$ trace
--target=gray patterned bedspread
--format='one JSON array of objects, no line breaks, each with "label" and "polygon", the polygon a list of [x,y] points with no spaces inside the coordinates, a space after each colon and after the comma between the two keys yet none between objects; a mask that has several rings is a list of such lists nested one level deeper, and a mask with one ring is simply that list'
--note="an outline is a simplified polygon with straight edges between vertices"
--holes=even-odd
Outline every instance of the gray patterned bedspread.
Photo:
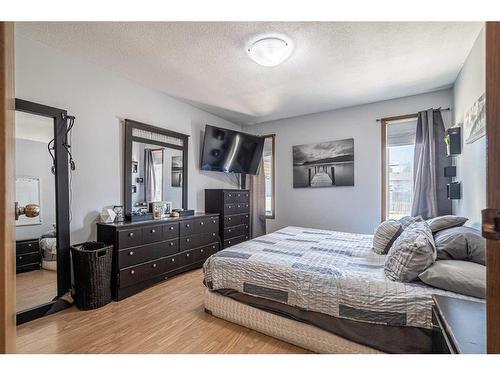
[{"label": "gray patterned bedspread", "polygon": [[251,295],[276,301],[307,310],[323,313],[336,317],[377,324],[432,328],[431,316],[432,294],[438,294],[473,300],[481,300],[430,287],[420,282],[404,283],[391,281],[384,276],[385,255],[378,255],[372,251],[372,235],[356,234],[295,227],[287,227],[270,234],[242,243],[221,251],[209,258],[204,265],[205,283],[210,290],[230,289]]}]

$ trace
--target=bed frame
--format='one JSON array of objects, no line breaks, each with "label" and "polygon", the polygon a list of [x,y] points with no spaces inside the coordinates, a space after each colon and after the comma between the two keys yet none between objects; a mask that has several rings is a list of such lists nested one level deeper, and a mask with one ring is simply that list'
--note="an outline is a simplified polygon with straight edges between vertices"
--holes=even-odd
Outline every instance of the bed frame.
[{"label": "bed frame", "polygon": [[382,352],[366,346],[361,345],[311,325],[294,320],[246,305],[230,298],[211,291],[207,289],[205,293],[205,311],[217,317],[257,331],[264,334],[312,351],[318,353],[355,354],[374,354]]}]

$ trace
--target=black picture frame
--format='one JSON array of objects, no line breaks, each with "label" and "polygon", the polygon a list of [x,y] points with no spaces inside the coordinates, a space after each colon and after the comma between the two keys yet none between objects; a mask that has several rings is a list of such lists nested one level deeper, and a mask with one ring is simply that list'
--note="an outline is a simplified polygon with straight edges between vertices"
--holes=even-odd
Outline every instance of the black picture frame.
[{"label": "black picture frame", "polygon": [[65,148],[67,140],[67,111],[63,109],[48,106],[16,98],[15,101],[15,110],[45,117],[52,118],[54,122],[55,172],[55,190],[56,220],[57,236],[56,240],[57,246],[57,294],[53,300],[41,305],[33,307],[17,313],[16,318],[18,325],[58,311],[62,308],[69,307],[69,304],[62,303],[61,297],[71,290],[71,270],[70,247],[70,210],[69,203],[70,199],[69,186],[69,181],[68,154]]},{"label": "black picture frame", "polygon": [[[132,190],[133,180],[131,166],[133,162],[132,157],[132,149],[133,141],[151,144],[182,151],[183,164],[182,171],[182,209],[188,209],[188,183],[187,179],[188,151],[189,135],[150,125],[129,119],[124,119],[125,130],[124,147],[124,205],[126,215],[130,215],[132,211]],[[182,145],[173,144],[150,139],[133,136],[133,129],[137,129],[159,134],[169,137],[181,140]]]}]

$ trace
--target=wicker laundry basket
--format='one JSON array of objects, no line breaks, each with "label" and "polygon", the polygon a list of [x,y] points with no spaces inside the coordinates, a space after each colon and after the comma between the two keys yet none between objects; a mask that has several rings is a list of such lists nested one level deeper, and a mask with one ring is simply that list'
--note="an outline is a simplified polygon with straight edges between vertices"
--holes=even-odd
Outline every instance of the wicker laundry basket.
[{"label": "wicker laundry basket", "polygon": [[86,242],[71,247],[71,251],[74,271],[74,293],[73,298],[77,307],[82,310],[89,310],[98,308],[103,306],[111,301],[111,283],[112,261],[112,246],[107,246],[103,243],[99,242]]}]

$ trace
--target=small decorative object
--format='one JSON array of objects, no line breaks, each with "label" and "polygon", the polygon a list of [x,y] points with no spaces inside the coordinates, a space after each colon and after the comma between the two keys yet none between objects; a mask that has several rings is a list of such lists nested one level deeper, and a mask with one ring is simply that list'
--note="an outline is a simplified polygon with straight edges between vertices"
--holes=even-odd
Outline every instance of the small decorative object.
[{"label": "small decorative object", "polygon": [[136,185],[132,185],[132,193],[137,193],[137,189]]},{"label": "small decorative object", "polygon": [[152,213],[144,212],[132,212],[134,213],[125,214],[125,217],[127,221],[134,222],[144,221],[153,219],[153,215]]},{"label": "small decorative object", "polygon": [[174,187],[182,187],[182,175],[183,167],[182,156],[172,156],[171,180],[171,186]]},{"label": "small decorative object", "polygon": [[108,208],[103,208],[105,209],[102,209],[100,216],[101,221],[105,223],[110,223],[114,222],[116,215],[116,214],[113,210]]},{"label": "small decorative object", "polygon": [[155,208],[153,212],[153,218],[156,220],[160,220],[162,218],[163,214],[163,207],[158,205],[159,206],[155,206]]},{"label": "small decorative object", "polygon": [[161,213],[159,218],[163,218],[165,215],[165,209],[167,202],[162,201],[159,201],[155,202],[149,202],[149,212],[153,213],[155,219],[157,219],[157,212]]},{"label": "small decorative object", "polygon": [[485,93],[483,93],[476,101],[469,110],[465,113],[463,122],[464,124],[465,137],[466,143],[472,143],[484,136],[485,136],[486,132],[485,109]]},{"label": "small decorative object", "polygon": [[168,201],[169,202],[164,202],[165,204],[164,211],[165,215],[167,215],[171,213],[172,211],[172,202]]},{"label": "small decorative object", "polygon": [[299,188],[324,187],[347,186],[354,186],[354,138],[318,143],[293,146],[293,188]]},{"label": "small decorative object", "polygon": [[143,183],[144,182],[144,178],[142,177],[138,177],[137,179],[136,177],[136,182],[139,183]]},{"label": "small decorative object", "polygon": [[122,205],[117,205],[113,207],[113,211],[116,213],[115,222],[123,222],[124,220],[124,209]]},{"label": "small decorative object", "polygon": [[132,161],[132,173],[138,173],[138,162],[136,161]]},{"label": "small decorative object", "polygon": [[175,211],[173,211],[170,213],[170,217],[178,217],[180,216],[179,212]]},{"label": "small decorative object", "polygon": [[179,209],[175,209],[171,212],[176,212],[178,213],[180,217],[191,216],[195,214],[194,210],[190,209],[185,210],[181,208]]}]

